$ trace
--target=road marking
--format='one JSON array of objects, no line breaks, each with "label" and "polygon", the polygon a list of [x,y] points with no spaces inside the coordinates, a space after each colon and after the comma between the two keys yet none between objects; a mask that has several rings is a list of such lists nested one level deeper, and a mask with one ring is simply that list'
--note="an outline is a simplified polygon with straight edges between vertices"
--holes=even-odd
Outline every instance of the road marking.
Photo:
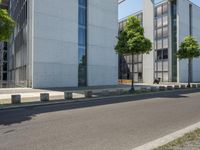
[{"label": "road marking", "polygon": [[172,141],[176,140],[176,139],[184,136],[184,135],[197,129],[200,128],[200,122],[199,122],[195,124],[185,128],[181,130],[177,131],[173,133],[158,139],[145,144],[141,146],[137,147],[131,150],[152,150],[159,147],[160,146],[162,146]]}]

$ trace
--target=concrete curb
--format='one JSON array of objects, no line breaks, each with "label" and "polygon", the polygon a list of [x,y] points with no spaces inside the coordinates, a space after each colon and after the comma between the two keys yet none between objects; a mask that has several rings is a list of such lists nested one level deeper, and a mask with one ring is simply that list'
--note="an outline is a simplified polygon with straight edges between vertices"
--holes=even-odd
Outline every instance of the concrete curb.
[{"label": "concrete curb", "polygon": [[191,91],[200,89],[198,88],[194,88],[196,89],[190,88],[192,89],[181,89],[164,91],[152,92],[147,93],[131,94],[123,95],[107,96],[103,97],[91,98],[87,99],[89,98],[74,100],[60,100],[45,102],[39,102],[23,104],[8,106],[4,106],[6,107],[2,106],[2,108],[0,105],[0,111],[5,110],[15,109],[26,108],[32,107],[47,106],[52,105],[67,104],[74,103],[89,102],[95,100],[108,99],[113,98],[130,97],[138,96],[143,95],[152,95],[162,93],[171,93],[179,91]]},{"label": "concrete curb", "polygon": [[199,128],[200,128],[200,122],[199,122],[195,124],[190,126],[183,129],[170,134],[158,139],[143,145],[135,148],[131,150],[152,150],[159,147],[164,145],[179,138],[184,136],[186,134],[194,131]]}]

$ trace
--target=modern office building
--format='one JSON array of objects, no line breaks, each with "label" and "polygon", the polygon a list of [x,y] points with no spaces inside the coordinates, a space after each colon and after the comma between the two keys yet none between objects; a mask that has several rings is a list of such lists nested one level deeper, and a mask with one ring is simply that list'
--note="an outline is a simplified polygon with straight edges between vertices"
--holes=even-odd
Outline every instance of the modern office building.
[{"label": "modern office building", "polygon": [[61,87],[95,86],[106,85],[112,85],[117,84],[118,78],[118,57],[114,50],[114,47],[116,43],[116,37],[118,33],[118,2],[115,0],[61,0],[57,1],[53,0],[10,0],[9,10],[11,15],[17,23],[14,33],[11,39],[10,47],[8,55],[9,63],[9,79],[17,85],[36,88]]},{"label": "modern office building", "polygon": [[[150,54],[141,56],[134,56],[134,71],[131,70],[132,66],[132,60],[131,56],[120,56],[119,63],[119,79],[131,79],[132,72],[134,74],[134,78],[135,82],[139,82],[152,83],[155,79],[160,78],[162,82],[187,82],[188,76],[187,66],[188,60],[180,60],[176,58],[176,53],[179,48],[180,44],[187,35],[191,35],[195,37],[200,44],[200,7],[196,5],[188,0],[164,0],[154,5],[152,0],[144,0],[144,7],[143,11],[138,12],[133,15],[138,17],[141,21],[141,24],[144,28],[145,32],[145,36],[151,40],[153,44],[153,50]],[[193,82],[200,82],[200,58],[198,58],[193,60],[193,72],[192,76]],[[125,18],[119,21],[119,31],[123,30],[124,25],[125,26],[127,18]]]}]

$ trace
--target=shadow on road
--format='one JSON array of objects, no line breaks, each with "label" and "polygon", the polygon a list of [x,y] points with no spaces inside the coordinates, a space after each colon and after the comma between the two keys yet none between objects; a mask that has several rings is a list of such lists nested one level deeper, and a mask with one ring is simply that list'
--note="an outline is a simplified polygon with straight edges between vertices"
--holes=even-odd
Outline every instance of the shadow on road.
[{"label": "shadow on road", "polygon": [[96,100],[88,101],[82,101],[70,103],[61,104],[45,106],[31,107],[9,110],[4,110],[0,111],[0,125],[7,126],[14,124],[19,124],[25,121],[28,121],[35,117],[36,115],[44,113],[60,111],[65,110],[76,109],[90,107],[105,105],[117,103],[122,103],[126,102],[144,100],[158,98],[167,98],[172,100],[176,99],[180,99],[181,100],[184,98],[188,98],[187,94],[197,93],[200,92],[200,89],[195,89],[193,90],[175,91],[159,93],[146,94],[142,95],[128,96],[113,98],[109,98]]}]

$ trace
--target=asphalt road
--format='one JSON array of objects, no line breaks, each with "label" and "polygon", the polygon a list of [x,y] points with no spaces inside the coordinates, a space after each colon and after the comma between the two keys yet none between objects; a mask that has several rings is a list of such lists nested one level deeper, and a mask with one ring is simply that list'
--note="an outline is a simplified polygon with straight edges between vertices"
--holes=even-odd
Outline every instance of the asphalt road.
[{"label": "asphalt road", "polygon": [[131,150],[136,147],[191,125],[200,121],[200,90],[191,90],[188,92],[182,91],[149,95],[142,95],[133,97],[113,98],[92,101],[90,102],[83,102],[52,106],[26,108],[14,110],[0,111],[0,150]]}]

